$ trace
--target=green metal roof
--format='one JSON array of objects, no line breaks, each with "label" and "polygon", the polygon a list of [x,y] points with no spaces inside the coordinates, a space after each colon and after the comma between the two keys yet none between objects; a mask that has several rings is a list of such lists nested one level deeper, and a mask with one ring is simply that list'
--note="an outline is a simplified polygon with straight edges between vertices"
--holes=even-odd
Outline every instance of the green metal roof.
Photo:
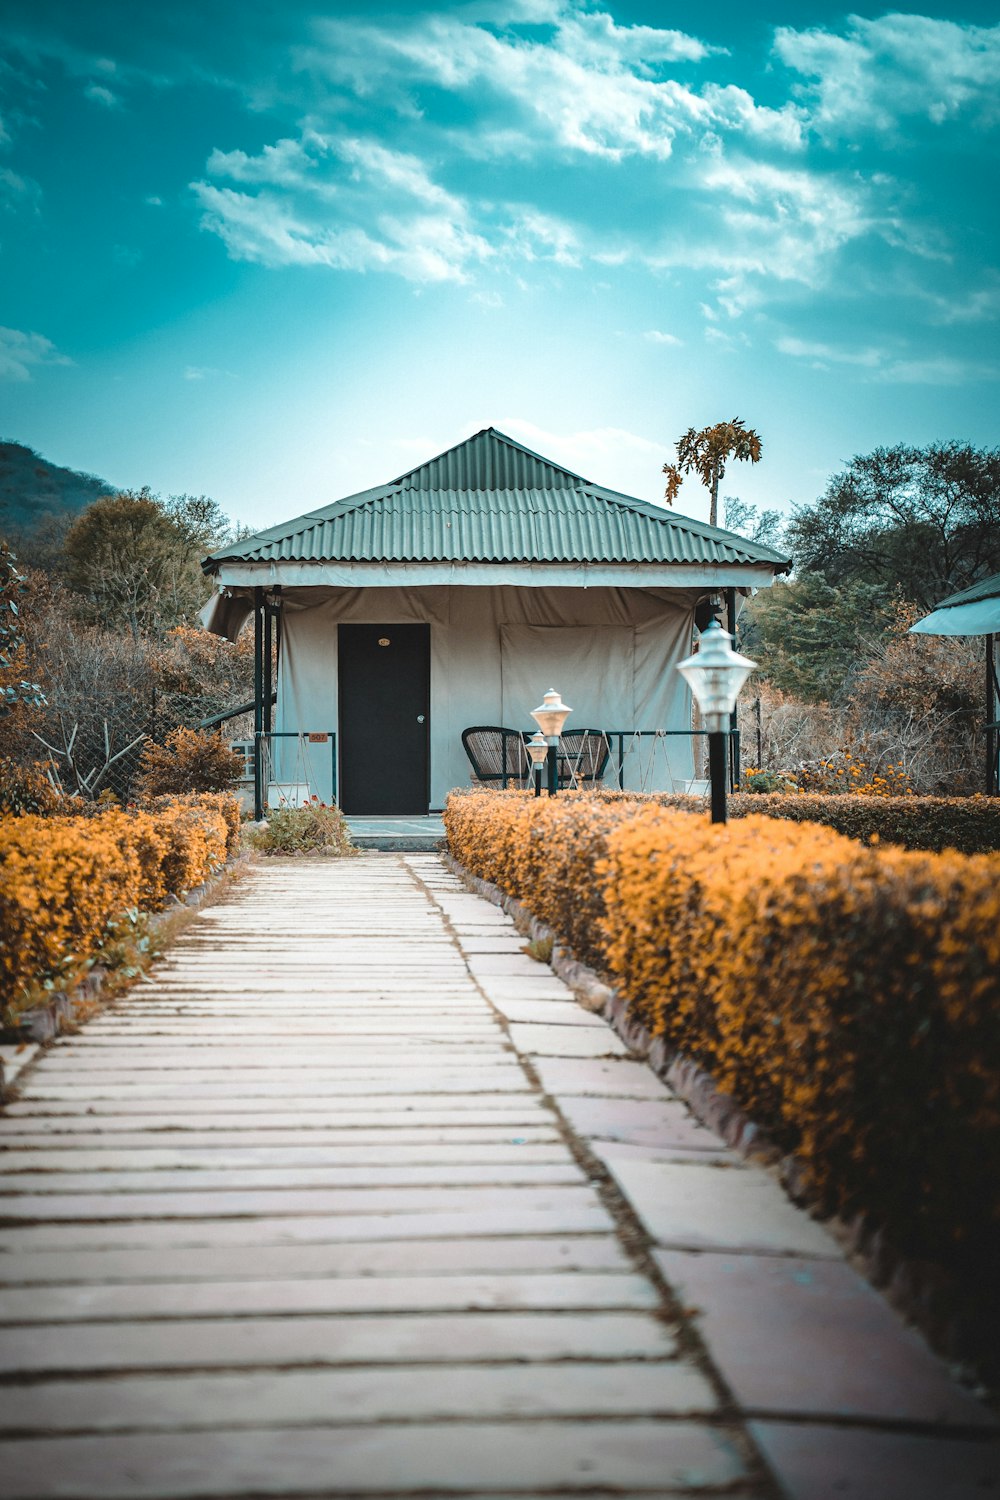
[{"label": "green metal roof", "polygon": [[934,608],[940,610],[978,602],[1000,596],[1000,574],[995,574],[984,579],[964,590],[947,597]]},{"label": "green metal roof", "polygon": [[215,571],[220,562],[313,562],[648,563],[767,564],[776,572],[788,571],[789,561],[772,549],[648,503],[603,488],[543,458],[490,428],[382,486],[338,501],[223,548],[204,561],[205,571]]}]

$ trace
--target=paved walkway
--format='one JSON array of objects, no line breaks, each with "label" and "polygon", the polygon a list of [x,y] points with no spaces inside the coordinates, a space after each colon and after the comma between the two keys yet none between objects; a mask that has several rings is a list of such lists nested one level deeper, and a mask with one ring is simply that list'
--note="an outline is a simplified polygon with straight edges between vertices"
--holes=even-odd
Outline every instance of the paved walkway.
[{"label": "paved walkway", "polygon": [[261,863],[226,903],[203,911],[148,985],[44,1054],[0,1125],[6,1168],[0,1247],[4,1328],[0,1332],[0,1493],[8,1497],[398,1496],[725,1495],[732,1500],[979,1500],[999,1492],[997,1451],[985,1413],[847,1265],[823,1230],[791,1207],[765,1173],[743,1166],[544,968],[528,957],[507,918],[459,886],[434,855],[367,855],[353,861]]}]

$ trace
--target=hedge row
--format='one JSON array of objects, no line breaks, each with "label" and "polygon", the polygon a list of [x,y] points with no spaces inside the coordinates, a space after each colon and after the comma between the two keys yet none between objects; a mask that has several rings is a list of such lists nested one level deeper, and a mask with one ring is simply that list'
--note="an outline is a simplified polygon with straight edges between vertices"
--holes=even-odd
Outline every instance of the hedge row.
[{"label": "hedge row", "polygon": [[472,793],[449,798],[444,818],[452,852],[466,867],[510,892],[564,936],[579,955],[609,973],[641,1022],[683,1052],[700,1060],[752,1116],[806,1163],[816,1191],[830,1211],[872,1213],[906,1255],[939,1261],[969,1280],[989,1281],[994,1312],[1000,1251],[1000,856],[919,853],[865,846],[826,827],[749,814],[724,827],[655,803]]},{"label": "hedge row", "polygon": [[111,810],[88,816],[24,816],[0,818],[0,997],[5,1011],[16,1012],[52,986],[70,987],[84,975],[117,922],[130,912],[159,910],[171,895],[182,896],[220,869],[239,841],[239,807],[236,798],[224,794],[158,800],[143,809]]},{"label": "hedge row", "polygon": [[819,823],[862,842],[894,843],[912,851],[940,852],[950,849],[969,854],[1000,851],[1000,797],[867,796],[831,794],[762,794],[740,793],[730,799],[731,816],[738,817],[761,813],[796,822]]},{"label": "hedge row", "polygon": [[[855,794],[794,794],[741,792],[728,798],[729,815],[732,820],[762,813],[790,821],[818,823],[866,843],[892,843],[911,850],[939,852],[949,849],[968,854],[1000,851],[1000,797],[862,796]],[[704,813],[705,799],[684,794],[624,792],[598,789],[586,795],[611,804],[626,802],[652,803],[682,811]]]}]

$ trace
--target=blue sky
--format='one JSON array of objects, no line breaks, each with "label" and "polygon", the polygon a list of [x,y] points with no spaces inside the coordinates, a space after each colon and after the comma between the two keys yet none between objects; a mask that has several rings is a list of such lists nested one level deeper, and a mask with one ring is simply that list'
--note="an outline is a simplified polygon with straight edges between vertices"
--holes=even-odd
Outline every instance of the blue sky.
[{"label": "blue sky", "polygon": [[[765,506],[810,502],[849,457],[878,445],[955,438],[995,446],[998,386],[997,139],[1000,116],[1000,28],[995,7],[972,1],[916,13],[783,0],[765,6],[597,0],[479,0],[436,6],[206,0],[137,7],[129,0],[4,0],[0,39],[0,434],[120,485],[211,494],[232,514],[259,527],[385,479],[489,424],[605,484],[652,500],[662,495],[661,467],[683,429],[739,415],[763,435],[763,462],[731,468],[723,490]],[[705,491],[689,481],[677,509],[704,517]]]}]

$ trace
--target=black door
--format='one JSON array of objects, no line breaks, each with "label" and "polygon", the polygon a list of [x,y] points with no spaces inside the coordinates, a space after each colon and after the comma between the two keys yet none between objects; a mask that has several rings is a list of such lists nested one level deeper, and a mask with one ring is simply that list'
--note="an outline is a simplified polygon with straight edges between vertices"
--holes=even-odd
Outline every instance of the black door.
[{"label": "black door", "polygon": [[367,815],[426,815],[429,804],[429,722],[430,626],[425,624],[409,625],[339,625],[339,678],[340,804],[345,813]]}]

